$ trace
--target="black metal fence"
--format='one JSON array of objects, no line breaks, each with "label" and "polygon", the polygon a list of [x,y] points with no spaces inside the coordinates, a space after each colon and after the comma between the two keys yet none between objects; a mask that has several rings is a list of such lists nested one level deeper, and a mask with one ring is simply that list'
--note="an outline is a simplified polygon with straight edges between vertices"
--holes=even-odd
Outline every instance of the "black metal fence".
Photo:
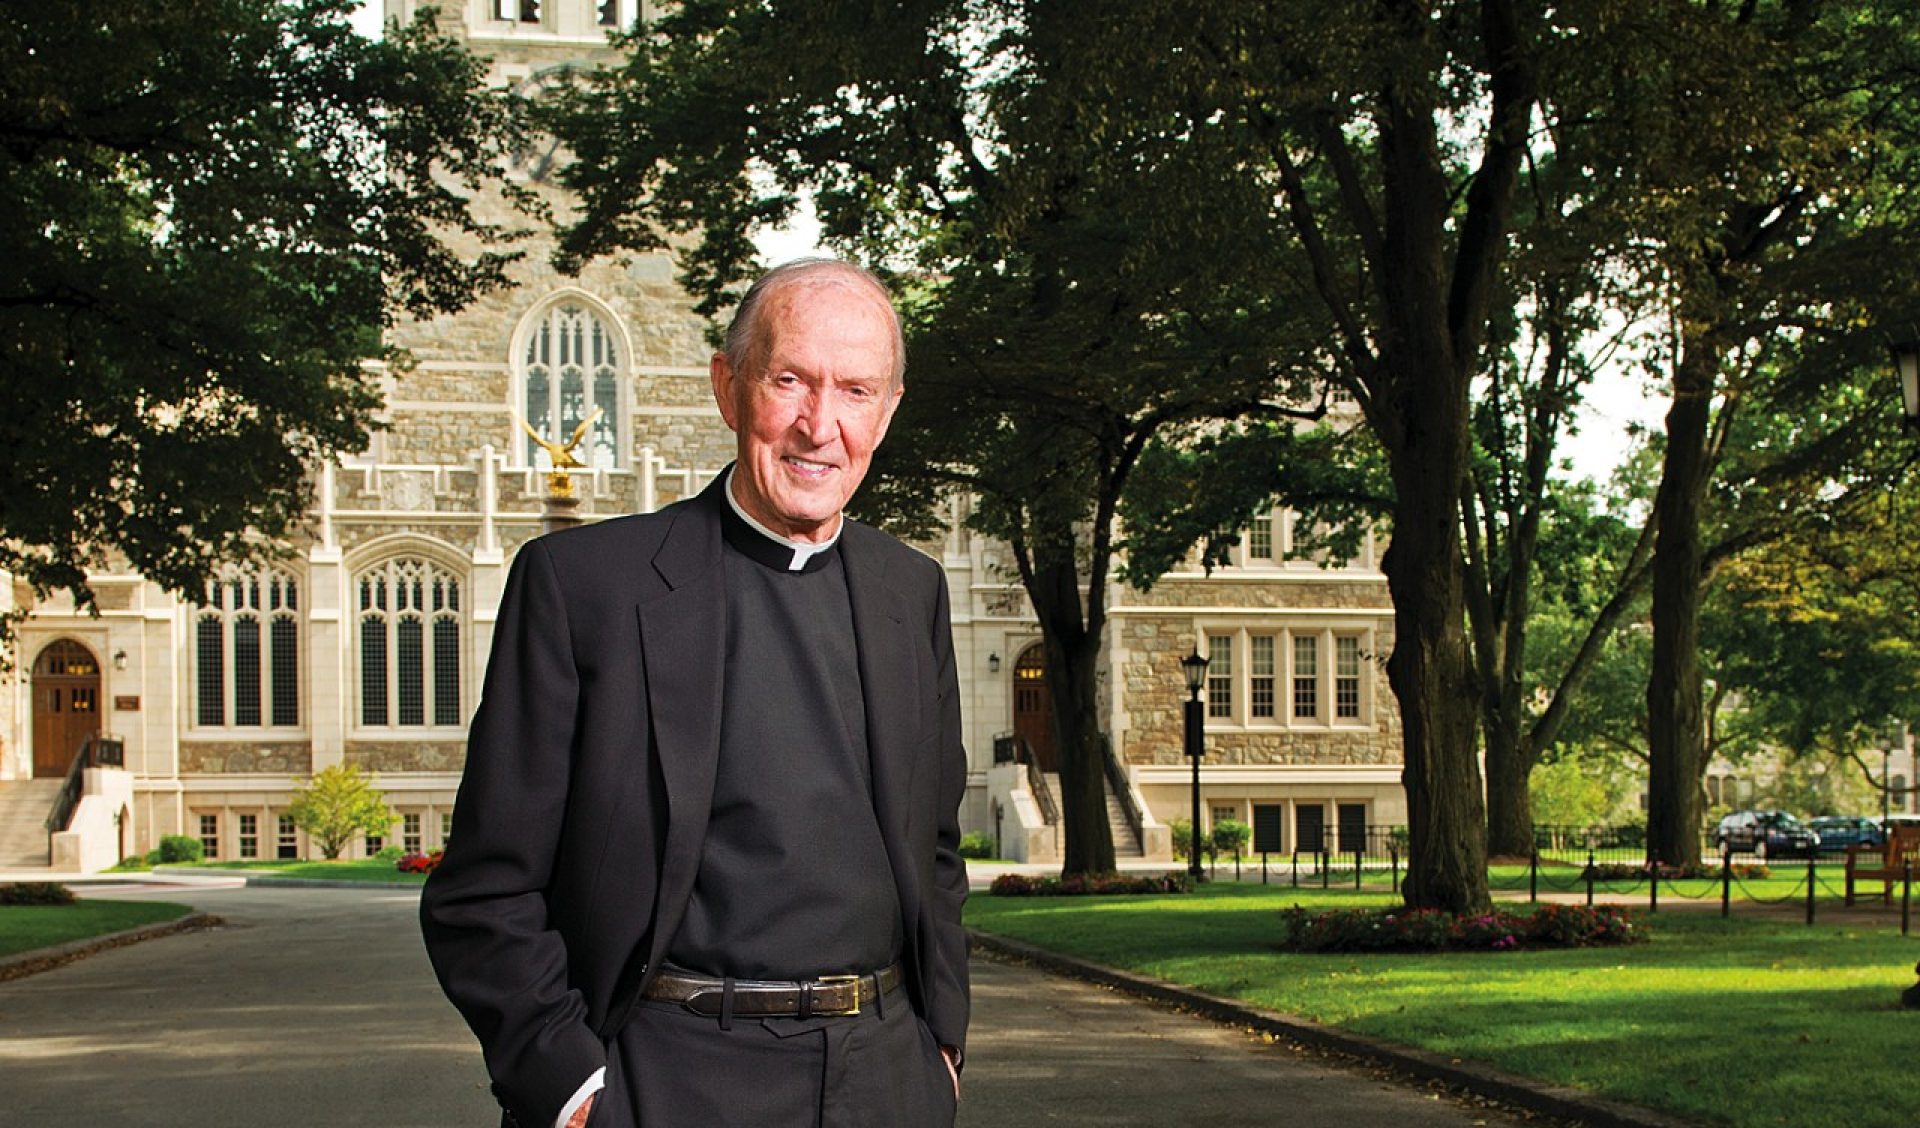
[{"label": "black metal fence", "polygon": [[[1497,893],[1524,894],[1529,902],[1553,895],[1581,897],[1586,904],[1643,900],[1650,911],[1658,911],[1662,902],[1717,901],[1722,915],[1730,915],[1734,902],[1801,909],[1808,924],[1816,923],[1822,900],[1850,905],[1863,901],[1898,907],[1901,933],[1910,935],[1915,864],[1911,859],[1890,870],[1873,867],[1876,876],[1858,882],[1851,878],[1844,856],[1803,848],[1796,857],[1762,849],[1738,850],[1703,833],[1701,864],[1689,867],[1655,866],[1648,861],[1645,829],[1640,827],[1537,827],[1535,850],[1525,859],[1510,859],[1490,869],[1489,884]],[[1212,879],[1328,889],[1398,889],[1406,866],[1408,839],[1404,826],[1372,826],[1320,837],[1321,847],[1346,847],[1248,853],[1237,856],[1205,855]]]}]

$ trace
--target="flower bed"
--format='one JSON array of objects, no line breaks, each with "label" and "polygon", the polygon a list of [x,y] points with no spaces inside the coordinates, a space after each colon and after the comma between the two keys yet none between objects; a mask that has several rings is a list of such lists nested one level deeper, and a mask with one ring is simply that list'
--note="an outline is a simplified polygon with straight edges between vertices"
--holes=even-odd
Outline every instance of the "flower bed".
[{"label": "flower bed", "polygon": [[1064,877],[1026,875],[1015,873],[1002,874],[994,879],[988,892],[997,896],[1049,896],[1182,893],[1191,892],[1193,885],[1190,875],[1183,871],[1153,875],[1129,875],[1114,873],[1090,875],[1075,874]]},{"label": "flower bed", "polygon": [[[1662,881],[1681,880],[1719,880],[1722,875],[1718,864],[1696,864],[1677,866],[1663,863],[1659,867],[1659,875]],[[1592,867],[1594,879],[1600,881],[1645,880],[1649,875],[1649,866],[1645,863],[1599,863]],[[1766,864],[1735,863],[1731,867],[1733,878],[1744,880],[1759,880],[1773,876]]]},{"label": "flower bed", "polygon": [[427,874],[433,872],[441,860],[442,851],[435,850],[427,854],[415,853],[403,854],[395,863],[399,872]]},{"label": "flower bed", "polygon": [[1453,950],[1501,951],[1525,948],[1598,946],[1631,943],[1641,939],[1641,931],[1625,912],[1610,906],[1595,907],[1548,905],[1529,913],[1492,912],[1467,916],[1432,910],[1342,910],[1314,913],[1297,906],[1282,912],[1283,935],[1279,946],[1284,950],[1300,952],[1426,951]]}]

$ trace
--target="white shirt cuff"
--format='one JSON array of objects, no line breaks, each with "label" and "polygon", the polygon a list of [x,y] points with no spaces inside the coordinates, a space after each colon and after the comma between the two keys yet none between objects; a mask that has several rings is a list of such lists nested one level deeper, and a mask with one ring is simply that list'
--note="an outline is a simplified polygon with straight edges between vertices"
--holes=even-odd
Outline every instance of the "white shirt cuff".
[{"label": "white shirt cuff", "polygon": [[588,1077],[561,1110],[555,1122],[555,1128],[564,1128],[569,1120],[588,1099],[605,1087],[605,1078],[606,1070],[604,1065]]}]

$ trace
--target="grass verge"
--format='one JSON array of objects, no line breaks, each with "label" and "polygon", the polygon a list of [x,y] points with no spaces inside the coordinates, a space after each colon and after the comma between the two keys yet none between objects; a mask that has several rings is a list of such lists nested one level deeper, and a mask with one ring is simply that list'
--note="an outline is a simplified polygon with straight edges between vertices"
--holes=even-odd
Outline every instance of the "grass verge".
[{"label": "grass verge", "polygon": [[1273,948],[1278,910],[1297,903],[1310,908],[1392,904],[1391,895],[1219,885],[1177,896],[1039,899],[975,896],[967,905],[967,923],[975,928],[1438,1053],[1487,1062],[1522,1075],[1563,1083],[1706,1122],[1742,1126],[1907,1128],[1920,1121],[1920,1089],[1907,1048],[1920,1033],[1920,1014],[1899,1009],[1898,993],[1912,982],[1920,944],[1891,930],[1798,925],[1675,911],[1658,914],[1650,943],[1628,948],[1419,955],[1295,955]]},{"label": "grass verge", "polygon": [[70,905],[50,906],[0,906],[0,956],[8,956],[112,933],[144,925],[178,919],[192,911],[189,906],[169,903],[95,900],[83,900]]}]

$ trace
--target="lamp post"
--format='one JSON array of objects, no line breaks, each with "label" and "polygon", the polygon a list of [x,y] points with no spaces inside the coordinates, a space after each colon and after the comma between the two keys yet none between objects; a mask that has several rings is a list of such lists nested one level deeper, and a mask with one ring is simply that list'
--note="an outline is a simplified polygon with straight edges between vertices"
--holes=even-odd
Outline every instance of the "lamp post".
[{"label": "lamp post", "polygon": [[1210,659],[1198,655],[1197,649],[1179,661],[1190,697],[1185,706],[1185,752],[1192,764],[1190,849],[1189,874],[1196,883],[1205,879],[1200,860],[1201,820],[1200,763],[1203,753],[1203,736],[1204,714],[1200,694]]},{"label": "lamp post", "polygon": [[1920,338],[1891,345],[1890,350],[1901,384],[1905,424],[1911,429],[1920,430]]}]

